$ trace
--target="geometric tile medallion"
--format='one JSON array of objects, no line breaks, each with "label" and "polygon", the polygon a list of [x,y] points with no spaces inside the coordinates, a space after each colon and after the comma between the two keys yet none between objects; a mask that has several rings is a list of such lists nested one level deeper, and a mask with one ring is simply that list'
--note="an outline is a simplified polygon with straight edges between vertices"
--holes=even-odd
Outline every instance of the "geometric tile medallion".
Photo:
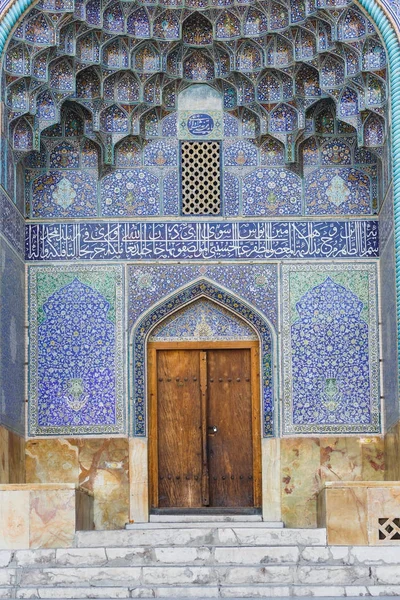
[{"label": "geometric tile medallion", "polygon": [[377,310],[377,277],[376,264],[340,264],[300,265],[287,264],[282,267],[283,326],[282,345],[284,394],[283,411],[283,435],[308,434],[380,433],[379,368]]},{"label": "geometric tile medallion", "polygon": [[123,271],[121,266],[51,266],[47,267],[29,267],[29,435],[124,434],[123,375]]}]

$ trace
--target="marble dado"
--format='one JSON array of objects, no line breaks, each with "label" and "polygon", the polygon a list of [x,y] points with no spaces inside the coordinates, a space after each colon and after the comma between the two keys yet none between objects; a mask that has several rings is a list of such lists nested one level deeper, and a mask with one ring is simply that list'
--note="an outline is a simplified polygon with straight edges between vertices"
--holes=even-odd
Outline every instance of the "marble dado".
[{"label": "marble dado", "polygon": [[93,528],[93,495],[87,491],[72,484],[6,484],[0,486],[0,549],[37,548],[49,548],[70,547],[73,543],[75,533],[77,528],[89,530]]},{"label": "marble dado", "polygon": [[0,425],[0,484],[17,483],[25,483],[25,459],[24,455],[25,449],[25,439],[22,437]]},{"label": "marble dado", "polygon": [[327,540],[329,545],[400,545],[400,482],[346,481],[343,482],[326,482],[318,497],[318,526],[327,528]]},{"label": "marble dado", "polygon": [[[148,494],[147,441],[141,438],[85,439],[69,438],[28,440],[26,451],[27,482],[68,482],[80,485],[94,493],[94,520],[96,529],[123,529],[127,521],[144,522],[148,520]],[[325,437],[321,438],[300,438],[262,439],[263,469],[263,513],[265,519],[273,521],[284,520],[286,527],[317,527],[317,495],[326,482],[335,481],[384,480],[384,440],[378,437],[367,438],[368,443],[360,443],[360,437]]]},{"label": "marble dado", "polygon": [[326,482],[335,481],[360,481],[365,480],[382,481],[385,477],[384,439],[379,437],[364,438],[350,437],[321,437],[319,438],[284,438],[280,440],[280,457],[282,519],[286,527],[317,527],[317,502],[318,494]]},{"label": "marble dado", "polygon": [[26,479],[28,483],[57,483],[61,482],[79,485],[84,489],[94,494],[94,523],[96,529],[122,529],[129,520],[129,460],[128,439],[122,438],[67,439],[66,438],[28,440],[26,447]]}]

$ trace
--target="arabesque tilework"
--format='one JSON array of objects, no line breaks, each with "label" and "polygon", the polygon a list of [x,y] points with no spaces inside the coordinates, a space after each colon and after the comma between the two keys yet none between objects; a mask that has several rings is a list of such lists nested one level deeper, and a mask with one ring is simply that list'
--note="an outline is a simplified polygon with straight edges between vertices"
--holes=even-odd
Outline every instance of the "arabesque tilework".
[{"label": "arabesque tilework", "polygon": [[246,323],[238,318],[228,311],[207,300],[202,299],[196,301],[162,321],[150,335],[149,341],[211,341],[258,340],[257,336],[254,330]]},{"label": "arabesque tilework", "polygon": [[29,314],[30,333],[29,358],[29,413],[28,422],[30,435],[68,435],[90,433],[114,434],[124,432],[123,318],[122,313],[123,285],[122,269],[118,266],[74,267],[32,267],[29,272],[30,297]]},{"label": "arabesque tilework", "polygon": [[336,264],[332,265],[286,265],[282,266],[283,333],[282,344],[284,399],[283,433],[291,435],[305,433],[380,433],[380,405],[377,316],[377,279],[376,266],[372,264],[347,265]]}]

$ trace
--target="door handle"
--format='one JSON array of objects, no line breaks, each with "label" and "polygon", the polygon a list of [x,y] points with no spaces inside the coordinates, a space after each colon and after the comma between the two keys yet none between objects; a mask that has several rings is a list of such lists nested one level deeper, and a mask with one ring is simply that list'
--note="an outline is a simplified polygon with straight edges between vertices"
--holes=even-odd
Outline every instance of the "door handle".
[{"label": "door handle", "polygon": [[208,433],[209,435],[213,435],[217,433],[218,431],[218,430],[217,426],[213,425],[214,426],[208,426]]}]

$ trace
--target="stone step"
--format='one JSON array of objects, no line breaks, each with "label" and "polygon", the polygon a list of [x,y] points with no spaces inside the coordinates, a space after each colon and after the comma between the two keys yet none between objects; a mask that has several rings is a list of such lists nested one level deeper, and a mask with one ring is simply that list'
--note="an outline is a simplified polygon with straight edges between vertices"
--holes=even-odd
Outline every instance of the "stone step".
[{"label": "stone step", "polygon": [[241,525],[234,523],[229,526],[215,523],[211,526],[193,527],[183,527],[171,523],[168,527],[150,528],[137,526],[130,530],[96,531],[81,531],[76,534],[75,543],[76,547],[125,547],[148,546],[236,546],[277,546],[281,545],[322,546],[326,546],[326,529],[294,529],[259,527],[259,523]]},{"label": "stone step", "polygon": [[189,546],[184,548],[180,547],[82,548],[26,550],[6,551],[0,552],[1,566],[23,568],[27,569],[41,567],[45,568],[66,567],[115,567],[171,565],[176,566],[199,566],[272,565],[323,565],[336,566],[400,564],[400,547],[387,549],[386,547],[366,547],[264,546]]},{"label": "stone step", "polygon": [[[283,527],[283,522],[263,522],[261,515],[256,514],[248,515],[238,515],[228,514],[224,515],[196,514],[185,515],[159,514],[150,515],[150,523],[179,523],[181,527],[184,524],[203,523],[210,526],[214,523],[235,522],[242,523],[259,522],[266,527]],[[126,527],[128,529],[132,526],[128,524]]]},{"label": "stone step", "polygon": [[[361,597],[359,596],[379,597],[379,600],[393,600],[393,596],[398,596],[400,587],[395,594],[387,595],[381,595],[385,588],[373,586],[363,590],[359,587],[336,588],[331,590],[331,595],[304,595],[305,589],[301,587],[289,589],[283,586],[267,588],[239,588],[235,587],[219,588],[215,586],[208,588],[201,587],[179,588],[174,587],[154,588],[136,588],[132,590],[128,588],[71,588],[19,588],[15,596],[0,596],[0,598],[37,598],[54,600],[56,598],[67,600],[87,599],[106,600],[133,598],[169,598],[173,600],[199,600],[211,598],[228,598],[232,600],[252,600],[275,597],[284,600],[288,600],[294,597],[300,597],[304,600],[336,600],[340,597]],[[319,593],[330,592],[326,588]],[[318,588],[309,591],[318,593]],[[388,593],[395,590],[386,588]]]},{"label": "stone step", "polygon": [[179,527],[179,529],[202,528],[212,528],[225,527],[231,523],[232,523],[235,528],[247,528],[251,527],[269,529],[282,529],[284,526],[283,522],[271,521],[263,521],[259,519],[254,521],[237,521],[231,520],[231,517],[224,517],[224,520],[210,520],[208,517],[207,521],[200,520],[196,521],[191,520],[186,522],[174,521],[165,520],[145,523],[129,523],[125,525],[125,530],[152,529],[169,529],[172,527]]},{"label": "stone step", "polygon": [[395,585],[399,583],[400,569],[398,565],[373,566],[363,565],[298,565],[282,564],[252,565],[210,565],[204,566],[159,564],[148,566],[52,567],[23,569],[7,568],[0,570],[0,586],[11,586],[17,578],[20,587],[53,587],[57,586],[72,587],[130,587],[189,586],[193,585],[214,586],[245,586],[254,585],[319,586],[323,587],[340,586],[348,586]]}]

